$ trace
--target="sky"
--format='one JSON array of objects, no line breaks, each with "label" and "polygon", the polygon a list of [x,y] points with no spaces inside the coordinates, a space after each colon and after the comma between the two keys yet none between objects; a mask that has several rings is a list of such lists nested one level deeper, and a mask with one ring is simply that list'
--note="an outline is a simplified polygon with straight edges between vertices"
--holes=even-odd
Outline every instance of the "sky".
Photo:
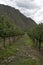
[{"label": "sky", "polygon": [[0,0],[0,4],[3,4],[8,5],[20,10],[20,12],[24,14],[25,16],[30,17],[34,20],[35,20],[35,22],[39,24],[39,23],[43,23],[43,0]]}]

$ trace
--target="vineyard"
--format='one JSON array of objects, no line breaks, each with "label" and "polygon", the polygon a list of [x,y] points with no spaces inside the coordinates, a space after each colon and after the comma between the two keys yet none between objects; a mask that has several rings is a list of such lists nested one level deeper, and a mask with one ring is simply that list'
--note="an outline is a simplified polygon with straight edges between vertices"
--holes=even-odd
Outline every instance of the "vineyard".
[{"label": "vineyard", "polygon": [[13,41],[14,41],[16,37],[17,39],[17,37],[20,38],[18,37],[24,35],[24,32],[20,29],[16,27],[12,21],[6,21],[6,18],[4,16],[0,16],[0,39],[3,40],[3,46],[5,49],[5,44],[6,38],[8,40],[9,38],[9,44],[11,44],[11,42],[10,37],[12,40]]},{"label": "vineyard", "polygon": [[28,31],[25,31],[19,28],[15,25],[14,24],[11,20],[5,20],[7,19],[3,16],[0,16],[0,64],[3,65],[43,65],[43,23],[36,25],[35,27]]}]

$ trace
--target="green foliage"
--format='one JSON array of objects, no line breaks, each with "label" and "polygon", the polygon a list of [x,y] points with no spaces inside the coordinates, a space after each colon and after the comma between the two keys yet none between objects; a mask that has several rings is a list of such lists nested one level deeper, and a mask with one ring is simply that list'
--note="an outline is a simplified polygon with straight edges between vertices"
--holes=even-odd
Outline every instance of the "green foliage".
[{"label": "green foliage", "polygon": [[21,29],[17,28],[11,20],[8,20],[4,17],[6,16],[0,16],[0,38],[1,36],[4,40],[4,48],[5,46],[5,38],[8,37],[9,37],[9,43],[10,41],[10,37],[13,37],[17,35],[23,35],[24,33]]},{"label": "green foliage", "polygon": [[28,34],[36,43],[35,38],[37,41],[36,45],[37,45],[39,41],[39,50],[41,46],[41,42],[43,42],[43,23],[42,23],[38,25],[29,32]]},{"label": "green foliage", "polygon": [[21,29],[17,28],[12,21],[5,20],[7,19],[3,16],[1,16],[0,19],[0,36],[2,37],[6,37],[10,36],[11,37],[15,35],[19,35],[24,33]]},{"label": "green foliage", "polygon": [[42,23],[38,25],[29,32],[28,35],[30,35],[30,37],[36,39],[34,38],[39,39],[43,41],[43,23]]}]

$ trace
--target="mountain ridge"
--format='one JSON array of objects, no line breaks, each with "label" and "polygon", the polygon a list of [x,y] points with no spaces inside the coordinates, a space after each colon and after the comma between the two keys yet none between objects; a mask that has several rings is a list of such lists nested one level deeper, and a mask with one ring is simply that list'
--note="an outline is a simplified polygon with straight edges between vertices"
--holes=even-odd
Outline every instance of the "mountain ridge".
[{"label": "mountain ridge", "polygon": [[20,28],[24,30],[28,30],[35,26],[36,25],[35,21],[30,18],[28,18],[19,11],[19,10],[7,5],[0,4],[0,15],[4,15],[7,19],[12,21],[12,23],[13,21],[15,25]]}]

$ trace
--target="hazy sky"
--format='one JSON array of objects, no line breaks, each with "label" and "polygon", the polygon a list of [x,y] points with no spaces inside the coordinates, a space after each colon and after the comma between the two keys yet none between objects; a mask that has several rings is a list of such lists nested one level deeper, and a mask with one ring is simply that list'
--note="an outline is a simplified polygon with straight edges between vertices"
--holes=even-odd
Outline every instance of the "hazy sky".
[{"label": "hazy sky", "polygon": [[30,17],[36,21],[38,23],[39,23],[43,22],[43,0],[0,0],[0,4],[3,4],[12,6],[18,9],[25,15],[28,17]]}]

